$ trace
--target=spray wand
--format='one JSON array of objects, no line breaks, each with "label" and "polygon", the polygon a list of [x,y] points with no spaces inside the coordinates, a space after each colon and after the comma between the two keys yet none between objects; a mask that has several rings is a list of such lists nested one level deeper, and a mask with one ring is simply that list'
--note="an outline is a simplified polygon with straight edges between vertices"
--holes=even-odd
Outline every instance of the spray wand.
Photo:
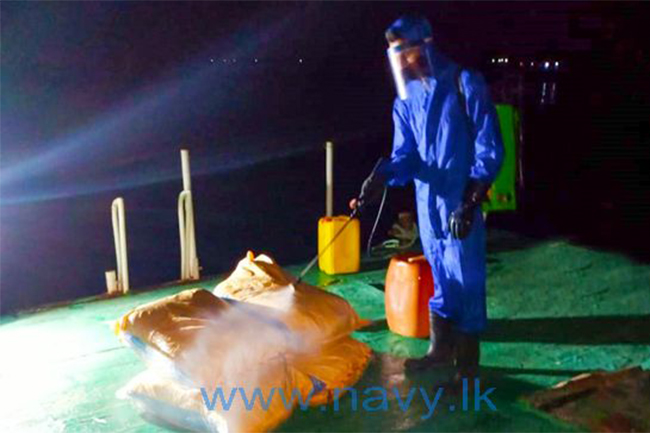
[{"label": "spray wand", "polygon": [[[320,258],[333,244],[340,235],[348,226],[355,216],[356,217],[365,205],[366,194],[367,192],[363,187],[356,201],[356,205],[350,214],[348,219],[345,223],[335,234],[332,238],[317,254],[307,265],[300,274],[295,284],[299,284],[312,267],[317,263]],[[377,225],[383,206],[387,191],[387,188],[384,188],[383,196],[381,206],[376,219],[368,245],[369,245]],[[375,165],[369,177],[369,178],[375,175],[375,173],[382,161],[381,157]]]}]

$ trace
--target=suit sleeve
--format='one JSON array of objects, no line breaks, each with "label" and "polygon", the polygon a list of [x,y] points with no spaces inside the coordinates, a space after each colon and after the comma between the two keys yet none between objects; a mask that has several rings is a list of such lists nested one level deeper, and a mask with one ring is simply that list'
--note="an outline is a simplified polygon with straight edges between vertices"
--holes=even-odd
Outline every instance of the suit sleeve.
[{"label": "suit sleeve", "polygon": [[378,169],[386,178],[388,186],[402,186],[413,180],[419,173],[422,168],[414,135],[408,121],[408,108],[404,102],[396,98],[392,113],[394,129],[393,146],[390,159],[385,161]]},{"label": "suit sleeve", "polygon": [[464,71],[462,77],[463,83],[467,97],[467,111],[473,123],[475,135],[474,158],[470,171],[470,177],[485,183],[491,184],[496,177],[501,167],[504,155],[504,151],[497,113],[490,96],[488,86],[481,74]]}]

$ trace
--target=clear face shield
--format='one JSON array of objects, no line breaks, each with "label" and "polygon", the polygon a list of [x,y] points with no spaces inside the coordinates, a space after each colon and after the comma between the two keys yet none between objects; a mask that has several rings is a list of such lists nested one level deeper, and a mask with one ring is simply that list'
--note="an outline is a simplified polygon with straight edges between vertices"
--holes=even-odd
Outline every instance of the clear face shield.
[{"label": "clear face shield", "polygon": [[433,77],[432,62],[430,56],[431,50],[428,49],[432,42],[432,37],[415,42],[404,42],[392,45],[388,48],[387,53],[398,95],[403,100],[408,99],[408,85],[413,81],[420,81],[424,86],[428,87],[427,78]]}]

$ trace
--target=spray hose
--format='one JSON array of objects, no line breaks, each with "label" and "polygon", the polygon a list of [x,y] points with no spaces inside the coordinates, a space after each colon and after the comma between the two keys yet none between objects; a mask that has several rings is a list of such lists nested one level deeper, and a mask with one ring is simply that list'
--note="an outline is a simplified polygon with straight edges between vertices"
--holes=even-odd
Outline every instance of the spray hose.
[{"label": "spray hose", "polygon": [[[350,223],[361,211],[361,209],[365,206],[364,197],[364,191],[362,191],[357,199],[357,206],[353,209],[344,225],[337,231],[333,237],[317,254],[307,265],[300,274],[295,284],[299,284],[312,267],[316,264],[324,252],[330,248],[343,231],[347,228]],[[382,199],[367,245],[367,254],[371,255],[371,243],[381,216],[387,194],[387,187],[384,187]],[[374,175],[382,160],[381,157],[375,165],[370,176]]]},{"label": "spray hose", "polygon": [[380,205],[378,209],[374,224],[367,242],[366,251],[367,256],[372,256],[372,241],[374,237],[379,221],[381,217],[385,202],[387,195],[388,188],[384,186],[384,189]]}]

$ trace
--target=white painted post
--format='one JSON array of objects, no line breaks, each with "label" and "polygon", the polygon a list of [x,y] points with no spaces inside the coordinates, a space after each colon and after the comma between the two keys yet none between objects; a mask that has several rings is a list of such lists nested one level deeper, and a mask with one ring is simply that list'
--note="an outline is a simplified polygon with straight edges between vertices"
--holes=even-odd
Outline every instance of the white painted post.
[{"label": "white painted post", "polygon": [[117,275],[115,270],[110,270],[112,271],[106,271],[105,274],[106,284],[107,288],[107,292],[109,295],[113,295],[119,292],[118,287],[117,279]]},{"label": "white painted post", "polygon": [[333,150],[334,152],[333,145],[332,141],[327,141],[326,144],[326,208],[326,216],[330,217],[333,216]]},{"label": "white painted post", "polygon": [[117,266],[117,290],[124,294],[128,293],[129,288],[128,259],[126,234],[124,198],[118,197],[112,203],[111,208],[113,229]]},{"label": "white painted post", "polygon": [[188,254],[188,259],[189,279],[193,280],[197,280],[200,278],[199,265],[197,254],[195,231],[195,220],[193,208],[193,200],[191,191],[190,190],[186,205],[187,218],[188,246],[189,253]]},{"label": "white painted post", "polygon": [[189,150],[185,149],[181,149],[182,176],[183,180],[183,191],[191,191],[191,180],[190,169]]},{"label": "white painted post", "polygon": [[199,265],[196,248],[195,229],[192,194],[191,193],[191,181],[189,151],[186,149],[181,149],[181,159],[183,182],[183,191],[179,194],[178,207],[179,229],[181,253],[181,280],[197,280],[200,278]]},{"label": "white painted post", "polygon": [[184,281],[189,279],[187,261],[187,240],[185,212],[185,205],[189,192],[183,191],[179,194],[178,203],[178,218],[179,224],[180,246],[181,268],[181,280]]}]

